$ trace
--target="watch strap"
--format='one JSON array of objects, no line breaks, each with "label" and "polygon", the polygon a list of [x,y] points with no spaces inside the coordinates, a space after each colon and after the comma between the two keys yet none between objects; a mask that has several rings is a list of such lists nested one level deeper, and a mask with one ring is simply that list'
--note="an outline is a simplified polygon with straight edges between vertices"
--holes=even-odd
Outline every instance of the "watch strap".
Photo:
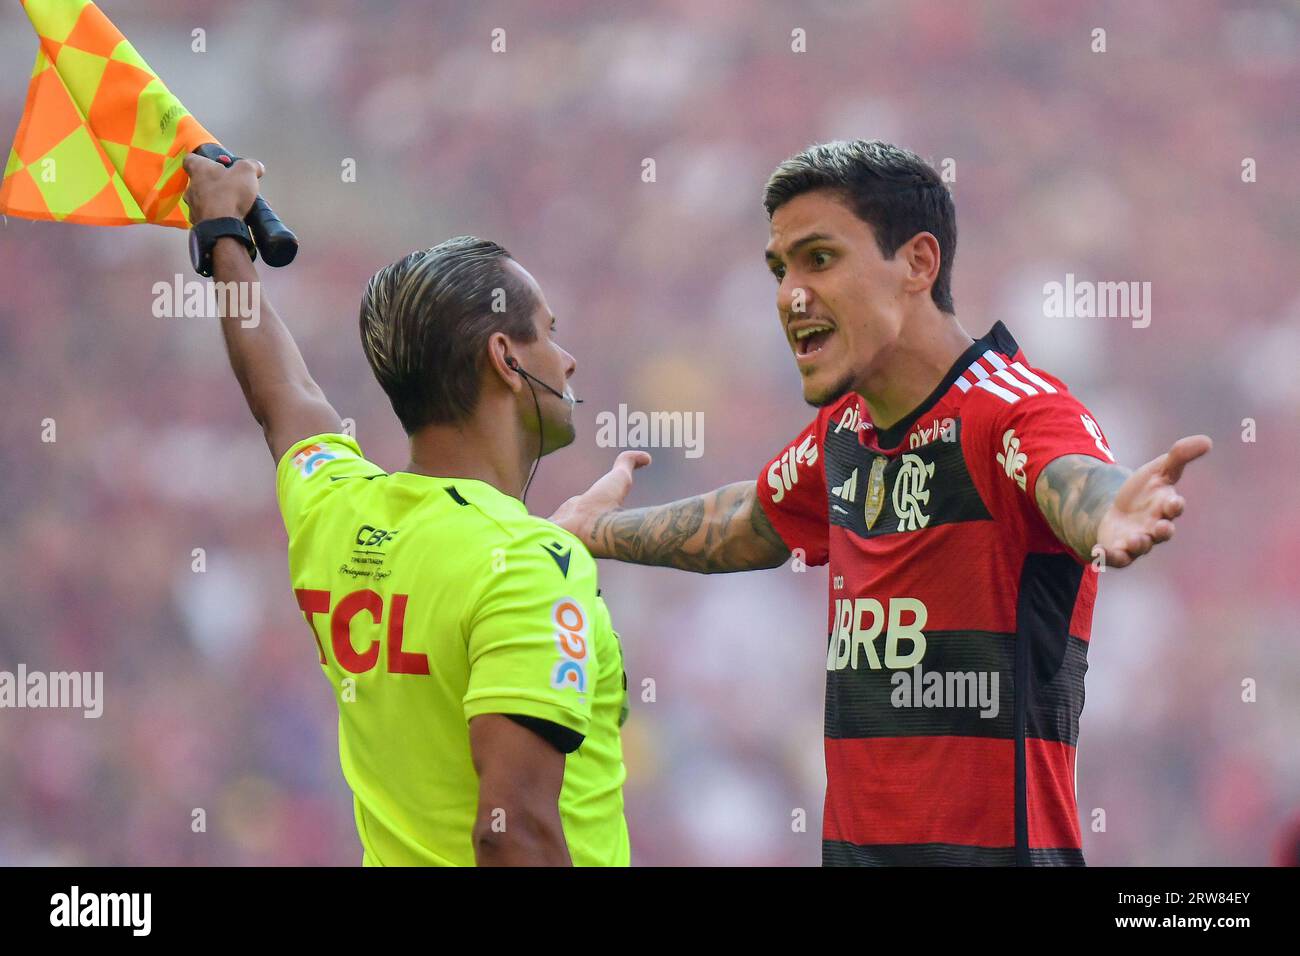
[{"label": "watch strap", "polygon": [[203,220],[194,224],[191,230],[191,257],[194,268],[201,276],[212,277],[212,255],[217,240],[224,237],[230,237],[238,239],[244,244],[252,259],[256,261],[257,255],[256,247],[249,228],[243,220],[233,217],[220,217]]}]

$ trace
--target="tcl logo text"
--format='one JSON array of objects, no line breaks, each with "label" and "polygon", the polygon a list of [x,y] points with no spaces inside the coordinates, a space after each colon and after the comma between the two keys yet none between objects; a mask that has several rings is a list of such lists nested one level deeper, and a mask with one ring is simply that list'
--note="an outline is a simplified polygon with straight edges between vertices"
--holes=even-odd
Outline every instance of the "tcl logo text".
[{"label": "tcl logo text", "polygon": [[[349,592],[333,604],[330,590],[295,589],[295,594],[318,645],[320,663],[325,666],[328,662],[316,619],[318,615],[329,615],[329,636],[331,649],[339,666],[355,675],[374,669],[379,662],[381,646],[378,636],[374,636],[359,650],[353,640],[354,619],[368,617],[372,632],[385,623],[386,669],[388,673],[426,675],[430,673],[427,656],[421,653],[411,653],[403,649],[405,611],[409,596],[404,594],[393,595],[386,609],[383,596],[369,588]],[[363,619],[356,621],[356,630],[368,629]]]}]

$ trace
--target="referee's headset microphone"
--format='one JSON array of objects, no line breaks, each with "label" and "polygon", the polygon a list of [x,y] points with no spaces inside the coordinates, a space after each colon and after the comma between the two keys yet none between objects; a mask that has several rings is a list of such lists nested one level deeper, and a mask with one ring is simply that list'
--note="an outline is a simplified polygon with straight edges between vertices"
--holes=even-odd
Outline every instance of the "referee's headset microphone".
[{"label": "referee's headset microphone", "polygon": [[584,401],[566,393],[558,391],[543,381],[530,374],[520,366],[514,357],[507,357],[506,366],[522,375],[529,384],[530,392],[533,398],[538,421],[539,441],[539,452],[521,495],[521,501],[526,503],[526,497],[540,462],[544,448],[543,428],[540,411],[540,404],[533,386],[534,382],[552,394],[573,406]]}]

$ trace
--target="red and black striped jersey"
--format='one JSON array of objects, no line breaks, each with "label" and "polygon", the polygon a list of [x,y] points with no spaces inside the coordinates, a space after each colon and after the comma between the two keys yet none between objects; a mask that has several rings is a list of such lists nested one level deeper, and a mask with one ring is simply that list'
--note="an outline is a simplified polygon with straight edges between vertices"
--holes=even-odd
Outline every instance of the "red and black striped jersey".
[{"label": "red and black striped jersey", "polygon": [[1082,865],[1074,769],[1097,573],[1065,549],[1046,524],[1033,498],[1041,469],[1063,454],[1082,454],[1114,462],[1100,426],[1060,380],[1030,364],[1001,322],[967,349],[927,399],[904,420],[884,430],[874,427],[863,399],[853,391],[828,407],[760,472],[757,491],[766,514],[787,545],[809,565],[830,564],[825,723],[827,785],[823,837],[825,865]]}]

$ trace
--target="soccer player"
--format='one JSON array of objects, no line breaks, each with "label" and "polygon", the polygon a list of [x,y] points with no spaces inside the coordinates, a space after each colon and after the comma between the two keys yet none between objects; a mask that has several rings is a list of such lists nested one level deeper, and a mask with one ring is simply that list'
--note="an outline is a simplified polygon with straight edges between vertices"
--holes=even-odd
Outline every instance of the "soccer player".
[{"label": "soccer player", "polygon": [[[573,535],[528,513],[520,497],[535,461],[573,441],[572,397],[567,384],[576,362],[554,339],[555,321],[535,280],[497,244],[464,236],[412,254],[379,271],[368,284],[359,313],[365,355],[410,438],[410,463],[390,474],[366,459],[311,376],[289,332],[264,299],[255,326],[235,315],[221,318],[231,365],[275,460],[278,498],[288,535],[291,585],[312,633],[321,669],[337,691],[341,765],[351,790],[365,865],[627,865],[630,853],[620,790],[625,777],[619,736],[627,697],[620,645],[598,591],[595,562]],[[241,221],[257,196],[261,165],[243,159],[229,168],[191,154],[185,161],[194,248],[220,282],[257,282]]]},{"label": "soccer player", "polygon": [[1185,503],[1174,487],[1187,463],[1210,450],[1207,436],[1185,438],[1134,472],[1117,464],[1099,422],[1059,379],[1031,363],[1002,322],[974,341],[957,322],[950,290],[957,226],[952,198],[935,172],[909,151],[879,142],[850,141],[814,146],[779,165],[765,189],[771,231],[765,260],[777,283],[777,311],[815,419],[750,480],[663,506],[622,510],[632,474],[618,469],[552,516],[602,557],[709,573],[777,567],[795,550],[811,565],[830,564],[825,726],[826,792],[822,859],[826,865],[1082,865],[1075,791],[1075,757],[1098,565],[1123,568],[1171,536]]}]

